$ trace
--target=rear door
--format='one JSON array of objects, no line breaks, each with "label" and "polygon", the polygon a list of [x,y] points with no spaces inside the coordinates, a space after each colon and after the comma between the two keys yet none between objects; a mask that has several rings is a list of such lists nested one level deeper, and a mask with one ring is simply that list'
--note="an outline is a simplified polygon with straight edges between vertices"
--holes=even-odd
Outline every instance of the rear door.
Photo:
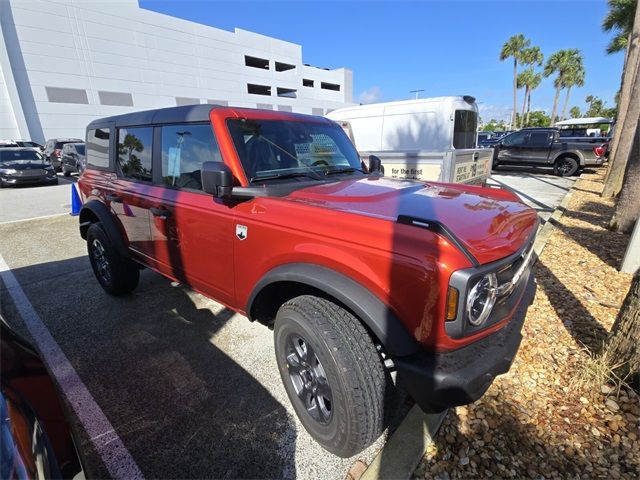
[{"label": "rear door", "polygon": [[521,160],[530,163],[541,164],[547,162],[550,148],[553,138],[553,132],[547,131],[530,131],[526,137],[526,143],[522,149],[521,153],[522,157]]},{"label": "rear door", "polygon": [[153,253],[150,228],[149,209],[153,206],[151,192],[153,188],[152,179],[153,127],[149,126],[133,126],[116,128],[116,177],[113,183],[111,192],[106,196],[106,200],[110,202],[110,206],[123,226],[132,253],[145,263],[151,263]]},{"label": "rear door", "polygon": [[155,168],[153,196],[151,200],[150,219],[153,253],[157,268],[166,275],[188,285],[228,305],[234,303],[233,242],[235,235],[233,228],[233,213],[230,202],[215,198],[202,191],[201,176],[202,163],[206,161],[223,161],[210,123],[188,123],[157,126],[155,130],[155,143],[159,152],[154,161]]}]

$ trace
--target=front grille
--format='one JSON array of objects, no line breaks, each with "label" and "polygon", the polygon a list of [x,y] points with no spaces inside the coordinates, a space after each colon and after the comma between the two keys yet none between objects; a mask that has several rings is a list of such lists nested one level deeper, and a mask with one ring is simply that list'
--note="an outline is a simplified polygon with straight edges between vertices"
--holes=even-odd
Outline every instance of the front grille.
[{"label": "front grille", "polygon": [[15,175],[15,176],[23,178],[40,177],[46,175],[46,171],[43,169],[31,169],[29,170],[19,170]]}]

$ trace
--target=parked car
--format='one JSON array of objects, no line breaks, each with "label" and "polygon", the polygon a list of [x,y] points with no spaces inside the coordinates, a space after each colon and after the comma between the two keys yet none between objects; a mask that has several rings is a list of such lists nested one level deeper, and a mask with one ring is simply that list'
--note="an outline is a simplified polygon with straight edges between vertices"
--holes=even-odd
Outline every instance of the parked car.
[{"label": "parked car", "polygon": [[40,150],[40,151],[44,151],[44,146],[43,146],[36,142],[25,140],[16,140],[15,142],[18,146],[22,147],[31,148],[36,148]]},{"label": "parked car", "polygon": [[1,437],[0,478],[76,479],[85,478],[83,464],[77,450],[72,429],[66,418],[64,406],[55,384],[49,374],[45,365],[34,348],[10,327],[0,315],[0,369],[0,433]]},{"label": "parked car", "polygon": [[47,163],[43,155],[38,151],[32,148],[17,148],[4,148],[0,149],[0,187],[43,183],[48,184],[58,184],[58,179],[56,173],[52,166]]},{"label": "parked car", "polygon": [[62,164],[61,160],[62,154],[62,150],[63,146],[67,143],[74,143],[83,142],[83,139],[71,138],[55,138],[47,140],[44,148],[44,152],[45,158],[49,161],[56,171],[62,171]]},{"label": "parked car", "polygon": [[63,146],[61,159],[63,176],[69,176],[73,173],[80,173],[83,171],[85,163],[85,145],[84,141],[79,143],[67,143]]},{"label": "parked car", "polygon": [[484,184],[491,174],[492,153],[476,147],[476,136],[478,117],[478,107],[473,96],[466,95],[438,97],[379,103],[347,107],[331,111],[325,116],[335,121],[345,130],[363,160],[373,155],[381,159],[383,175],[394,178],[408,178],[421,180],[475,184]]},{"label": "parked car", "polygon": [[12,140],[0,140],[0,148],[15,148],[20,146],[15,142]]},{"label": "parked car", "polygon": [[381,177],[380,159],[373,157],[366,167],[341,127],[330,119],[284,112],[197,105],[126,114],[93,121],[86,129],[86,169],[78,182],[83,204],[79,216],[80,236],[87,241],[89,259],[98,282],[111,295],[125,295],[137,287],[141,267],[148,267],[273,328],[276,360],[286,392],[303,425],[326,450],[347,458],[371,444],[385,428],[385,393],[391,386],[392,371],[397,372],[397,380],[425,411],[440,411],[477,400],[496,377],[508,370],[520,343],[523,316],[534,288],[530,272],[534,238],[538,224],[537,215],[509,190]]},{"label": "parked car", "polygon": [[556,175],[563,176],[572,176],[581,168],[587,166],[598,166],[604,163],[608,146],[606,142],[595,145],[566,138],[561,138],[559,130],[554,128],[525,128],[501,139],[494,147],[493,167],[495,168],[501,165],[522,165],[552,167]]}]

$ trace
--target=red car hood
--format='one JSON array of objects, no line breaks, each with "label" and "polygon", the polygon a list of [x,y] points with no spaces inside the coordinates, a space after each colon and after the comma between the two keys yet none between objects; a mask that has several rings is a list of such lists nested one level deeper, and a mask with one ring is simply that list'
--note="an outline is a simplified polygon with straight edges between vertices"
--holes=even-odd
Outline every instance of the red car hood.
[{"label": "red car hood", "polygon": [[513,193],[503,190],[456,184],[428,183],[371,177],[357,180],[349,180],[306,188],[293,192],[286,199],[337,210],[396,221],[400,215],[428,221],[437,221],[447,227],[478,261],[483,264],[503,258],[519,250],[531,235],[532,231],[538,224],[536,212],[521,202]]}]

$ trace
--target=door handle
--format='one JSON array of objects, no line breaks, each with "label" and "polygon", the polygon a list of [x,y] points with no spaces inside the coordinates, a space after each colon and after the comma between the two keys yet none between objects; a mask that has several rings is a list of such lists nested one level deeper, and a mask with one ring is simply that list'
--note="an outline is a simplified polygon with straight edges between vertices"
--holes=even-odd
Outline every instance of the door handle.
[{"label": "door handle", "polygon": [[118,196],[113,194],[107,194],[105,197],[107,201],[114,203],[122,203],[122,199]]},{"label": "door handle", "polygon": [[151,209],[150,207],[150,211],[154,216],[159,217],[165,219],[171,216],[171,212],[167,209],[159,208],[152,207]]}]

